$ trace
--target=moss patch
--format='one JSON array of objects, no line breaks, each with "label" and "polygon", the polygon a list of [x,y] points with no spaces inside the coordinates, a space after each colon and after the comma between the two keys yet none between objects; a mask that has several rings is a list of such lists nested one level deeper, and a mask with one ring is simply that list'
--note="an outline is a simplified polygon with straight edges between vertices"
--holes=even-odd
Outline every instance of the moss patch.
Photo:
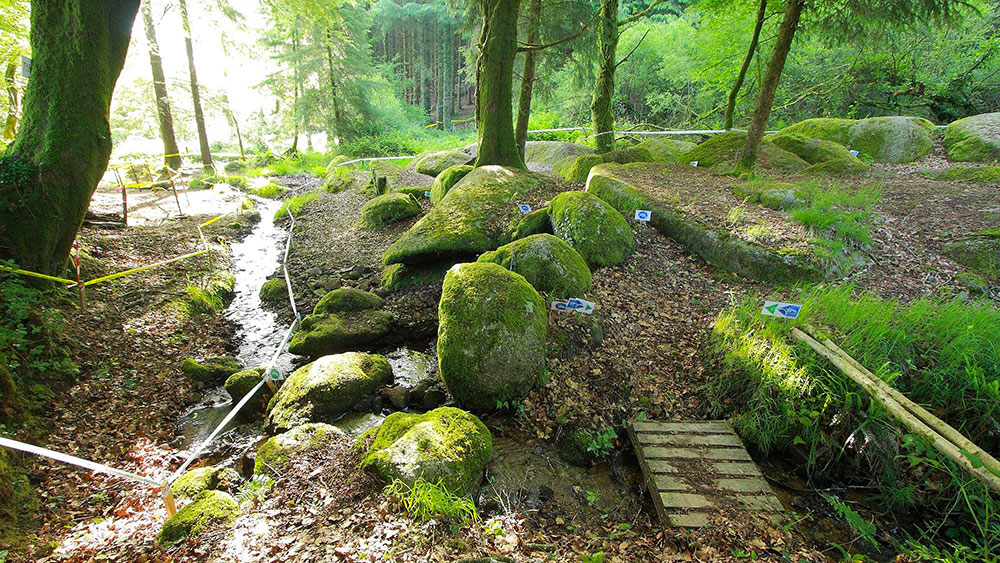
[{"label": "moss patch", "polygon": [[207,490],[200,493],[193,502],[187,505],[166,521],[156,540],[162,544],[170,545],[191,536],[196,536],[210,526],[215,525],[227,525],[237,518],[240,513],[239,506],[233,497],[227,493],[213,490]]},{"label": "moss patch", "polygon": [[449,150],[422,154],[415,160],[414,167],[416,172],[436,177],[447,168],[454,166],[467,164],[473,158],[469,155],[459,150]]},{"label": "moss patch", "polygon": [[[260,382],[263,375],[263,366],[237,372],[228,377],[225,382],[225,388],[234,403],[238,402]],[[263,414],[272,395],[269,387],[263,386],[251,400],[240,410],[239,416],[245,420],[253,419]],[[278,381],[274,383],[280,386],[282,382]]]},{"label": "moss patch", "polygon": [[847,161],[858,160],[844,145],[829,140],[813,138],[794,133],[781,133],[765,137],[766,140],[785,150],[795,154],[810,164],[815,164],[832,160],[843,160]]},{"label": "moss patch", "polygon": [[520,239],[532,235],[546,233],[551,234],[552,230],[549,207],[543,207],[525,215],[518,223],[513,234],[513,239]]},{"label": "moss patch", "polygon": [[635,244],[631,228],[619,212],[596,196],[584,192],[572,191],[560,194],[551,201],[551,220],[554,234],[569,243],[586,261],[592,267],[610,266],[621,263],[634,249]]},{"label": "moss patch", "polygon": [[556,163],[551,171],[569,182],[580,183],[586,182],[587,178],[592,167],[604,163],[604,158],[599,155],[580,155],[582,156],[568,157]]},{"label": "moss patch", "polygon": [[337,427],[321,423],[310,423],[301,425],[267,440],[258,450],[255,458],[254,469],[254,475],[265,475],[276,478],[293,467],[295,458],[315,451],[324,450],[345,442],[347,438],[345,433]]},{"label": "moss patch", "polygon": [[1000,279],[1000,239],[993,236],[976,236],[971,238],[950,242],[944,245],[942,249],[944,254],[956,262],[965,266],[991,279]]},{"label": "moss patch", "polygon": [[458,264],[447,272],[439,305],[438,356],[442,380],[459,405],[477,411],[492,411],[501,405],[515,402],[529,392],[544,371],[547,318],[545,303],[532,286],[521,276],[493,263]]},{"label": "moss patch", "polygon": [[388,416],[379,427],[366,432],[358,441],[363,453],[362,466],[374,468],[387,483],[399,479],[411,487],[419,479],[434,483],[439,482],[455,495],[471,495],[477,491],[484,467],[490,458],[492,450],[492,436],[484,424],[475,416],[456,408],[442,407],[421,415],[397,412]]},{"label": "moss patch", "polygon": [[849,130],[857,121],[850,119],[828,118],[815,118],[805,120],[779,130],[780,135],[795,134],[811,138],[828,140],[846,146],[849,140]]},{"label": "moss patch", "polygon": [[385,302],[382,298],[372,293],[351,287],[343,287],[330,292],[323,296],[314,308],[313,313],[319,315],[339,312],[381,308]]},{"label": "moss patch", "polygon": [[470,172],[475,168],[464,164],[447,168],[437,175],[430,190],[431,194],[430,198],[432,204],[437,205],[454,186],[456,184]]},{"label": "moss patch", "polygon": [[288,299],[287,285],[282,277],[277,277],[267,280],[262,286],[260,292],[260,297],[262,301],[273,303],[283,302]]},{"label": "moss patch", "polygon": [[864,119],[856,122],[849,131],[848,147],[859,151],[862,157],[879,162],[894,163],[912,162],[929,154],[933,147],[934,125],[929,121],[922,118],[899,116],[889,116]]},{"label": "moss patch", "polygon": [[391,366],[383,356],[349,352],[341,354],[325,356],[296,370],[284,383],[269,403],[266,424],[269,429],[287,429],[309,422],[318,422],[335,419],[347,412],[360,398],[371,394],[380,387],[391,382],[393,378]]},{"label": "moss patch", "polygon": [[970,167],[972,166],[952,166],[945,170],[934,174],[933,177],[936,180],[952,180],[976,182],[987,183],[1000,183],[1000,166]]},{"label": "moss patch", "polygon": [[242,480],[240,476],[234,469],[226,467],[208,466],[188,471],[182,475],[172,484],[171,489],[175,496],[179,498],[193,498],[205,490],[214,490],[232,493],[237,491]]},{"label": "moss patch", "polygon": [[239,363],[235,358],[228,356],[221,356],[217,357],[209,358],[202,362],[198,362],[192,358],[188,358],[183,361],[181,367],[183,372],[187,375],[198,381],[207,385],[216,385],[220,384],[226,380],[226,378],[242,369]]},{"label": "moss patch", "polygon": [[846,160],[838,159],[831,160],[811,165],[800,172],[804,175],[819,177],[835,177],[858,176],[869,174],[872,172],[872,168],[852,155],[851,159]]},{"label": "moss patch", "polygon": [[560,238],[547,234],[537,234],[516,241],[480,256],[477,262],[488,262],[498,264],[523,276],[536,290],[547,292],[553,297],[579,297],[590,291],[592,282],[591,274],[586,262],[580,254]]},{"label": "moss patch", "polygon": [[[732,131],[715,135],[679,157],[680,164],[690,164],[696,160],[699,167],[719,167],[725,169],[732,169],[735,165],[739,152],[744,146],[746,139],[746,133]],[[805,168],[809,164],[796,155],[783,149],[767,141],[762,141],[758,156],[757,166],[762,169],[789,172],[796,172]]]},{"label": "moss patch", "polygon": [[414,265],[394,264],[385,268],[382,273],[380,285],[382,289],[395,292],[407,287],[431,284],[440,285],[447,271],[454,263],[448,262],[438,264]]},{"label": "moss patch", "polygon": [[994,113],[982,114],[961,119],[949,124],[945,131],[944,143],[949,160],[960,162],[988,162],[1000,160],[1000,112]]},{"label": "moss patch", "polygon": [[649,138],[639,143],[633,148],[645,150],[651,155],[651,160],[655,162],[671,163],[677,162],[679,157],[684,153],[693,149],[696,145],[690,142],[668,139]]},{"label": "moss patch", "polygon": [[308,316],[303,319],[299,329],[295,333],[288,346],[289,351],[295,354],[314,358],[322,355],[360,349],[376,343],[389,333],[395,318],[390,312],[381,310],[359,310]]},{"label": "moss patch", "polygon": [[421,212],[420,204],[414,196],[400,192],[393,192],[372,198],[361,207],[362,223],[369,228],[381,228],[403,220],[418,216]]},{"label": "moss patch", "polygon": [[593,150],[589,147],[574,143],[555,141],[528,141],[525,146],[525,161],[531,163],[552,166],[568,157],[573,157],[586,154],[592,154]]}]

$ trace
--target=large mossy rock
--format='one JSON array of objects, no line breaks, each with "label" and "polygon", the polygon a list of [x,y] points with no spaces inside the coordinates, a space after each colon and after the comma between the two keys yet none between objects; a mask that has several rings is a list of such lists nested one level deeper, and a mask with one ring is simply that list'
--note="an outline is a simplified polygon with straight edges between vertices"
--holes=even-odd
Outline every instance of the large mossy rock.
[{"label": "large mossy rock", "polygon": [[1000,160],[1000,112],[977,115],[958,120],[948,125],[945,131],[944,142],[949,160],[961,162],[990,162]]},{"label": "large mossy rock", "polygon": [[550,202],[550,214],[554,234],[568,243],[580,254],[591,267],[611,266],[619,264],[634,250],[635,244],[631,228],[621,214],[608,204],[594,195],[578,191],[571,191],[560,194]]},{"label": "large mossy rock", "polygon": [[[241,400],[260,383],[263,376],[264,367],[257,367],[232,374],[225,382],[225,389],[230,396],[234,404]],[[262,386],[240,411],[239,416],[245,420],[253,420],[264,413],[272,395],[269,386]],[[275,385],[280,385],[282,381],[277,381]]]},{"label": "large mossy rock", "polygon": [[547,292],[553,297],[579,297],[590,291],[592,283],[591,273],[586,262],[581,255],[562,239],[549,234],[536,234],[516,241],[480,256],[477,262],[487,262],[501,265],[505,268],[521,275],[537,290]]},{"label": "large mossy rock", "polygon": [[575,143],[555,141],[528,141],[525,146],[525,162],[539,165],[552,166],[568,157],[573,157],[593,153],[593,149],[589,147]]},{"label": "large mossy rock", "polygon": [[174,495],[179,498],[193,498],[205,490],[214,490],[232,493],[237,492],[242,481],[241,477],[234,469],[226,467],[208,466],[187,471],[183,474],[170,486]]},{"label": "large mossy rock", "polygon": [[437,205],[454,186],[475,168],[469,165],[458,165],[447,168],[437,175],[432,185],[430,192],[430,197],[432,205]]},{"label": "large mossy rock", "polygon": [[578,183],[582,183],[586,181],[590,170],[593,166],[604,163],[604,158],[600,155],[589,154],[585,155],[567,157],[554,165],[552,172],[557,175],[570,182]]},{"label": "large mossy rock", "polygon": [[366,202],[361,209],[362,221],[365,226],[371,228],[381,228],[403,220],[418,216],[422,210],[416,198],[411,195],[399,192],[392,192],[383,195],[377,196]]},{"label": "large mossy rock", "polygon": [[439,286],[448,270],[454,263],[448,262],[437,264],[414,265],[396,264],[386,267],[382,273],[379,287],[384,290],[394,292],[408,287],[432,284]]},{"label": "large mossy rock", "polygon": [[313,311],[313,315],[323,315],[340,312],[382,308],[384,300],[376,294],[355,288],[349,287],[344,287],[326,293],[317,303]]},{"label": "large mossy rock", "polygon": [[374,468],[386,482],[401,481],[410,486],[420,479],[433,483],[440,483],[455,495],[472,495],[478,490],[485,466],[492,453],[492,437],[490,432],[476,416],[456,408],[441,407],[423,414],[393,413],[386,418],[380,426],[365,433],[358,441],[363,450],[362,466]]},{"label": "large mossy rock", "polygon": [[680,156],[696,146],[694,143],[670,139],[649,138],[639,143],[633,148],[646,150],[651,156],[652,162],[673,163],[677,162]]},{"label": "large mossy rock", "polygon": [[971,237],[947,243],[943,247],[944,254],[956,262],[965,266],[974,271],[993,279],[1000,279],[1000,232]]},{"label": "large mossy rock", "polygon": [[280,303],[288,300],[288,292],[286,283],[283,277],[275,277],[268,280],[262,284],[259,296],[262,301],[270,303]]},{"label": "large mossy rock", "polygon": [[185,506],[165,522],[157,538],[161,544],[170,545],[189,537],[197,536],[211,525],[227,525],[237,518],[240,513],[239,505],[229,493],[213,490],[206,490],[197,495],[194,501]]},{"label": "large mossy rock", "polygon": [[325,171],[324,190],[331,193],[335,193],[344,190],[352,184],[353,180],[353,173],[354,169],[353,165],[342,165],[351,159],[343,155],[338,155],[331,160],[328,164]]},{"label": "large mossy rock", "polygon": [[605,163],[612,163],[625,164],[637,162],[651,162],[654,158],[649,150],[636,146],[632,147],[622,148],[604,153],[600,155]]},{"label": "large mossy rock", "polygon": [[309,455],[317,452],[321,453],[343,444],[347,441],[347,436],[344,431],[332,425],[321,423],[310,423],[298,426],[268,439],[258,450],[254,462],[254,475],[265,475],[273,477],[278,477],[293,467],[297,458]]},{"label": "large mossy rock", "polygon": [[[738,155],[746,140],[746,133],[733,131],[715,135],[679,157],[680,164],[690,164],[697,161],[699,167],[719,167],[725,169],[731,169],[735,166]],[[757,166],[762,169],[786,172],[797,172],[807,167],[808,163],[793,153],[787,151],[763,139],[758,155]]]},{"label": "large mossy rock", "polygon": [[811,138],[828,140],[846,146],[849,141],[849,130],[857,122],[852,119],[830,118],[815,118],[805,120],[779,130],[779,135],[796,134]]},{"label": "large mossy rock", "polygon": [[797,133],[781,133],[765,137],[766,140],[785,150],[795,154],[811,165],[834,160],[852,161],[856,160],[860,162],[846,147],[838,143],[824,139],[812,138]]},{"label": "large mossy rock", "polygon": [[514,231],[523,216],[516,206],[521,203],[536,205],[548,198],[549,190],[541,189],[553,186],[553,180],[547,176],[523,170],[493,166],[485,166],[474,169],[455,185],[445,198],[388,248],[383,257],[385,265],[400,263],[411,264],[437,263],[475,256],[512,241]]},{"label": "large mossy rock", "polygon": [[530,391],[544,371],[547,318],[545,303],[536,291],[522,276],[492,263],[457,264],[445,275],[439,307],[438,352],[440,374],[447,388],[460,406],[479,412],[489,411],[518,400]]},{"label": "large mossy rock", "polygon": [[454,166],[467,164],[472,158],[470,155],[460,150],[450,150],[446,151],[442,151],[426,153],[419,155],[414,164],[416,172],[436,177],[443,171],[448,168]]},{"label": "large mossy rock", "polygon": [[878,162],[889,163],[908,163],[924,157],[932,151],[935,127],[931,121],[921,118],[902,116],[890,116],[870,118],[857,121],[850,129],[847,147],[860,152],[861,156]]},{"label": "large mossy rock", "polygon": [[336,419],[346,413],[361,399],[372,394],[379,388],[393,381],[392,367],[383,356],[352,352],[325,356],[296,370],[283,384],[268,405],[266,425],[270,430],[285,430],[310,422],[323,422]]},{"label": "large mossy rock", "polygon": [[185,359],[182,363],[182,371],[193,379],[207,385],[220,385],[232,374],[243,369],[235,358],[228,356],[219,356],[206,359],[200,363],[192,358]]},{"label": "large mossy rock", "polygon": [[387,311],[377,310],[385,304],[380,296],[354,288],[340,288],[324,295],[314,308],[313,314],[305,317],[289,344],[289,351],[295,354],[312,357],[352,350],[371,345],[378,342],[390,332],[394,321],[393,315]]}]

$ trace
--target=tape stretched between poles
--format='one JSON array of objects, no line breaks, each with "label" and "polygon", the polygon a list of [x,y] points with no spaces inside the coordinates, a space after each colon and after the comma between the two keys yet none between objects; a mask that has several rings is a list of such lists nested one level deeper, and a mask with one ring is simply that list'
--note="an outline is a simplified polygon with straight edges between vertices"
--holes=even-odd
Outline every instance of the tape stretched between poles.
[{"label": "tape stretched between poles", "polygon": [[144,477],[108,466],[45,448],[0,437],[0,446],[48,458],[65,463],[78,466],[95,472],[108,474],[147,484],[155,488],[159,488],[163,482]]}]

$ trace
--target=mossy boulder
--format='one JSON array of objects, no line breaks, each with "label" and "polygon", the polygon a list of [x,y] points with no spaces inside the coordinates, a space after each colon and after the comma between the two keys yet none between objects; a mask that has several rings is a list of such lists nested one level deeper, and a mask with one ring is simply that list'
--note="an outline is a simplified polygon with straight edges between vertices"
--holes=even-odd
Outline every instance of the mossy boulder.
[{"label": "mossy boulder", "polygon": [[932,177],[936,180],[951,180],[1000,184],[1000,166],[985,166],[981,167],[965,166],[952,166],[940,172],[935,173]]},{"label": "mossy boulder", "polygon": [[395,318],[390,312],[381,310],[361,310],[321,315],[310,315],[305,317],[289,344],[288,348],[291,353],[314,358],[322,355],[361,349],[378,343],[390,332]]},{"label": "mossy boulder", "polygon": [[407,186],[394,189],[395,192],[402,193],[413,196],[419,200],[422,198],[430,197],[426,193],[430,191],[424,186]]},{"label": "mossy boulder", "polygon": [[262,301],[272,303],[277,303],[287,301],[288,297],[287,285],[282,277],[274,277],[266,281],[262,284],[259,296]]},{"label": "mossy boulder", "polygon": [[239,505],[229,493],[213,490],[205,490],[198,494],[193,502],[185,506],[165,522],[157,538],[159,543],[169,545],[176,543],[186,538],[196,536],[210,526],[215,525],[227,525],[237,518],[240,513]]},{"label": "mossy boulder", "polygon": [[401,481],[412,487],[419,478],[432,483],[440,483],[455,495],[472,495],[478,490],[484,468],[492,453],[492,437],[490,432],[476,416],[456,408],[441,407],[423,414],[393,413],[386,418],[380,426],[365,433],[358,441],[363,453],[362,466],[374,468],[386,482]]},{"label": "mossy boulder", "polygon": [[594,166],[604,163],[604,158],[599,155],[583,155],[574,157],[568,157],[555,164],[552,170],[553,173],[558,175],[570,182],[581,183],[586,182],[590,169]]},{"label": "mossy boulder", "polygon": [[475,169],[458,182],[440,202],[388,248],[383,257],[385,265],[400,263],[411,264],[439,263],[478,255],[513,240],[513,232],[523,216],[517,208],[518,203],[535,204],[544,197],[542,188],[553,185],[553,180],[549,177],[524,170],[494,166],[484,166]]},{"label": "mossy boulder", "polygon": [[836,177],[859,176],[872,173],[872,167],[853,156],[849,159],[838,159],[830,160],[811,165],[801,171],[801,174],[808,176],[823,177],[831,176]]},{"label": "mossy boulder", "polygon": [[497,264],[522,276],[538,291],[548,292],[554,297],[579,297],[590,291],[592,283],[591,273],[584,258],[567,243],[561,239],[549,234],[537,234],[516,241],[480,256],[478,262],[487,262]]},{"label": "mossy boulder", "polygon": [[442,151],[426,153],[419,155],[415,161],[414,166],[416,172],[436,177],[447,168],[454,166],[467,164],[472,158],[470,155],[460,150],[450,150],[446,151]]},{"label": "mossy boulder", "polygon": [[335,420],[350,410],[357,401],[372,394],[380,387],[391,382],[393,378],[391,366],[383,356],[352,352],[325,356],[296,370],[284,383],[269,403],[266,424],[270,430],[286,430],[305,423]]},{"label": "mossy boulder", "polygon": [[[731,131],[713,136],[689,151],[681,155],[678,159],[681,164],[690,164],[697,160],[699,167],[731,169],[735,166],[738,155],[746,140],[746,133]],[[798,156],[764,140],[761,144],[758,155],[757,166],[762,169],[786,172],[796,172],[805,168],[809,164]]]},{"label": "mossy boulder", "polygon": [[447,271],[453,264],[449,262],[437,264],[415,265],[395,264],[388,266],[383,270],[380,283],[380,288],[389,291],[398,291],[407,287],[431,284],[440,285]]},{"label": "mossy boulder", "polygon": [[475,168],[465,164],[450,167],[442,171],[435,179],[430,190],[431,194],[430,198],[432,204],[437,205],[456,184],[470,172]]},{"label": "mossy boulder", "polygon": [[644,148],[636,147],[623,148],[607,152],[600,155],[605,163],[612,163],[625,164],[637,162],[651,162],[653,157],[650,151]]},{"label": "mossy boulder", "polygon": [[963,162],[990,162],[1000,160],[1000,112],[977,115],[958,120],[948,125],[946,129],[943,143],[946,148],[948,160]]},{"label": "mossy boulder", "polygon": [[195,380],[207,385],[218,385],[225,381],[227,377],[243,368],[235,358],[228,356],[219,356],[206,359],[200,363],[192,358],[185,359],[182,363],[182,371]]},{"label": "mossy boulder", "polygon": [[550,202],[553,234],[569,243],[585,260],[590,267],[612,266],[620,263],[634,250],[635,244],[631,228],[621,214],[601,199],[589,193],[577,191],[562,192]]},{"label": "mossy boulder", "polygon": [[170,488],[177,498],[193,498],[205,490],[213,490],[227,492],[231,494],[237,492],[242,481],[241,476],[234,469],[226,467],[208,466],[187,471],[175,480]]},{"label": "mossy boulder", "polygon": [[439,307],[439,323],[437,348],[441,378],[459,405],[480,412],[495,410],[500,405],[518,400],[530,391],[544,371],[547,318],[545,303],[534,288],[522,276],[492,263],[457,264],[445,275]]},{"label": "mossy boulder", "polygon": [[551,234],[552,230],[550,216],[550,209],[547,207],[535,210],[525,215],[518,223],[513,234],[513,239],[520,239],[532,235],[546,233]]},{"label": "mossy boulder", "polygon": [[756,203],[774,209],[788,209],[806,204],[804,197],[800,196],[800,187],[794,184],[783,182],[768,182],[740,184],[734,187],[734,195],[751,203]]},{"label": "mossy boulder", "polygon": [[848,148],[859,151],[861,156],[878,162],[891,163],[905,163],[914,161],[929,154],[933,148],[934,125],[926,119],[906,116],[888,116],[871,118],[860,120],[853,124],[849,130]]},{"label": "mossy boulder", "polygon": [[650,154],[653,162],[657,162],[672,163],[677,162],[679,157],[684,153],[693,149],[696,145],[690,142],[668,139],[649,138],[639,143],[633,148],[645,150]]},{"label": "mossy boulder", "polygon": [[349,162],[351,158],[345,155],[335,155],[327,164],[325,170],[326,173],[329,174],[333,171],[341,167],[345,162]]},{"label": "mossy boulder", "polygon": [[348,311],[355,311],[381,308],[384,304],[384,300],[377,295],[357,288],[345,287],[329,292],[323,296],[314,308],[313,314],[318,315]]},{"label": "mossy boulder", "polygon": [[525,161],[529,163],[538,164],[548,166],[553,166],[565,158],[588,154],[592,154],[594,150],[589,147],[575,143],[555,141],[528,141],[525,146]]},{"label": "mossy boulder", "polygon": [[[257,367],[251,369],[240,371],[229,376],[225,382],[225,389],[230,396],[234,404],[238,402],[260,382],[263,376],[264,367]],[[245,420],[251,420],[263,414],[272,395],[269,386],[262,386],[256,394],[240,411],[239,416]],[[280,386],[281,380],[274,383]]]},{"label": "mossy boulder", "polygon": [[266,475],[272,477],[278,477],[293,467],[296,458],[316,452],[321,452],[343,444],[347,441],[347,436],[340,428],[324,423],[310,423],[298,426],[268,439],[257,451],[254,463],[254,475]]},{"label": "mossy boulder", "polygon": [[984,235],[946,243],[943,247],[944,254],[956,262],[963,265],[976,272],[984,275],[991,279],[1000,279],[1000,236]]},{"label": "mossy boulder", "polygon": [[985,277],[968,272],[958,272],[955,276],[955,282],[957,286],[965,289],[969,295],[978,297],[988,295],[990,288],[990,283]]},{"label": "mossy boulder", "polygon": [[764,137],[766,140],[783,149],[795,154],[810,164],[815,164],[833,160],[856,161],[860,162],[844,145],[824,139],[812,138],[797,133],[780,133]]},{"label": "mossy boulder", "polygon": [[852,119],[830,118],[815,118],[805,120],[779,130],[779,135],[795,134],[810,138],[828,140],[846,146],[849,141],[849,130],[857,122]]},{"label": "mossy boulder", "polygon": [[408,194],[397,192],[392,192],[383,195],[377,196],[366,202],[361,208],[362,222],[367,228],[377,228],[384,227],[403,220],[418,216],[422,210],[416,198]]}]

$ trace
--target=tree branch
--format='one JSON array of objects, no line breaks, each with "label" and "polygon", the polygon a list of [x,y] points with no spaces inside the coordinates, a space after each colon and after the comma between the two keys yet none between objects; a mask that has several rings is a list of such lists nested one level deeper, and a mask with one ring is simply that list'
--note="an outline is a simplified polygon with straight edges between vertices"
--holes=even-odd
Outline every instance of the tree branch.
[{"label": "tree branch", "polygon": [[658,5],[666,0],[654,0],[646,9],[626,19],[619,22],[618,25],[620,27],[630,24],[646,16],[652,12]]},{"label": "tree branch", "polygon": [[581,27],[581,29],[576,33],[572,35],[548,44],[528,44],[522,43],[517,50],[518,53],[532,51],[537,51],[549,48],[570,41],[579,37],[586,31],[598,16],[600,12],[595,12],[589,21]]},{"label": "tree branch", "polygon": [[615,64],[615,68],[616,68],[625,62],[631,57],[641,44],[650,31],[649,29],[645,30],[645,31],[640,39],[632,49],[625,57]]}]

